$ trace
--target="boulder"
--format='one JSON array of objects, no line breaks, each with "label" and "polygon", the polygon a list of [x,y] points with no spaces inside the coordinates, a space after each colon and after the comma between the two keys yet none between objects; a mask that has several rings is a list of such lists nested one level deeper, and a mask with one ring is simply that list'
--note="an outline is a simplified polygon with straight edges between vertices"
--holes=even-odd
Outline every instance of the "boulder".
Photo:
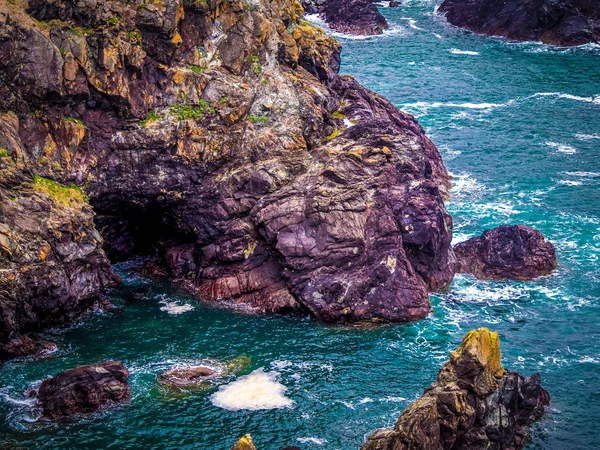
[{"label": "boulder", "polygon": [[550,402],[549,394],[540,386],[540,376],[536,374],[526,378],[515,372],[510,372],[502,367],[498,334],[482,328],[468,333],[457,350],[451,353],[450,358],[441,369],[436,380],[424,393],[422,397],[408,406],[392,429],[377,430],[360,449],[363,450],[445,449],[493,450],[520,450],[526,442],[529,426],[543,415]]},{"label": "boulder", "polygon": [[129,372],[121,362],[115,361],[107,361],[100,363],[80,366],[61,372],[54,376],[43,381],[38,392],[38,399],[41,405],[44,417],[53,420],[63,417],[74,416],[94,412],[101,408],[123,402],[129,398],[130,392],[128,384]]},{"label": "boulder", "polygon": [[522,41],[536,40],[544,43],[565,46],[579,45],[592,42],[600,42],[600,3],[595,0],[508,0],[500,2],[495,0],[445,0],[439,8],[439,12],[445,15],[448,21],[452,24],[481,34],[503,36],[513,40]]},{"label": "boulder", "polygon": [[538,231],[523,225],[502,226],[486,231],[481,235],[458,244],[454,248],[455,255],[457,260],[457,273],[470,273],[481,279],[505,279],[528,280],[541,276],[550,274],[558,265],[554,246]]},{"label": "boulder", "polygon": [[386,20],[371,0],[328,0],[324,12],[324,19],[328,23],[329,27],[339,32],[354,35],[379,35],[389,28]]},{"label": "boulder", "polygon": [[256,447],[254,445],[250,434],[246,434],[241,438],[232,446],[230,450],[256,450]]},{"label": "boulder", "polygon": [[217,372],[213,369],[206,367],[199,366],[197,367],[191,367],[171,369],[160,375],[159,377],[161,384],[178,388],[187,388],[198,387],[199,385],[204,384],[213,379],[217,376]]}]

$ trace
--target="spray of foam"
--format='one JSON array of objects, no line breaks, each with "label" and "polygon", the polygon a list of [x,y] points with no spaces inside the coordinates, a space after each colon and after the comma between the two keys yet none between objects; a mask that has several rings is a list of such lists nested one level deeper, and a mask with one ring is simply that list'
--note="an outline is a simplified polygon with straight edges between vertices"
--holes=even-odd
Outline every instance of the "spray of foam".
[{"label": "spray of foam", "polygon": [[287,389],[285,386],[278,382],[278,372],[265,372],[261,368],[231,383],[220,387],[218,391],[210,397],[213,405],[230,411],[249,410],[262,410],[291,407],[294,402],[284,395]]},{"label": "spray of foam", "polygon": [[160,310],[168,313],[174,315],[178,315],[192,310],[195,308],[191,304],[187,304],[181,305],[175,302],[161,301],[163,302],[159,302],[165,306],[160,307]]}]

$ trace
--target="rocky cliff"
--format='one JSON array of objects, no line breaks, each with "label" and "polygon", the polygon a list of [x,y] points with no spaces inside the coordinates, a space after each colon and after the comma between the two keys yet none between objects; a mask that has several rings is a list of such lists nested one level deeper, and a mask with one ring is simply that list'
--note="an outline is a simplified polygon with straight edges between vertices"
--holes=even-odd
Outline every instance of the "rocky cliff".
[{"label": "rocky cliff", "polygon": [[446,449],[483,449],[505,450],[522,448],[526,442],[529,426],[542,416],[550,402],[549,394],[540,386],[539,374],[526,378],[515,372],[509,372],[502,367],[498,334],[482,328],[468,333],[459,347],[441,369],[435,382],[426,390],[421,398],[414,402],[402,413],[393,429],[377,430],[367,441],[360,450]]},{"label": "rocky cliff", "polygon": [[439,9],[441,13],[445,15],[451,24],[484,34],[501,36],[520,41],[536,40],[549,44],[566,46],[579,45],[592,42],[600,42],[600,3],[596,0],[509,0],[500,2],[495,0],[444,0]]},{"label": "rocky cliff", "polygon": [[303,21],[300,3],[283,0],[133,0],[129,2],[85,0],[0,0],[0,275],[3,281],[0,294],[1,345],[20,344],[24,333],[67,321],[90,305],[115,278],[109,263],[140,254],[157,255],[170,276],[206,300],[263,313],[303,312],[325,322],[404,321],[425,317],[430,309],[428,291],[446,288],[452,278],[451,219],[443,206],[450,182],[437,150],[414,119],[346,76],[339,76],[340,45],[322,31]]}]

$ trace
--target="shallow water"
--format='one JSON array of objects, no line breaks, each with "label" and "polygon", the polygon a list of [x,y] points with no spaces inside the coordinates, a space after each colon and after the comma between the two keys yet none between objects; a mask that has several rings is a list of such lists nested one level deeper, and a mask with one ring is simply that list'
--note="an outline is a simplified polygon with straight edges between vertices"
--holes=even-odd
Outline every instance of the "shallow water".
[{"label": "shallow water", "polygon": [[[564,49],[478,36],[451,27],[433,14],[437,2],[408,0],[402,8],[383,10],[393,29],[383,36],[365,39],[339,38],[344,46],[342,70],[417,117],[444,156],[447,167],[456,176],[452,200],[447,206],[454,220],[456,242],[503,223],[523,223],[542,230],[556,246],[560,267],[555,274],[531,283],[478,281],[468,276],[457,276],[449,294],[432,296],[434,314],[419,323],[366,330],[320,326],[306,319],[253,317],[207,307],[169,287],[128,275],[125,286],[111,294],[117,311],[93,316],[83,323],[48,336],[60,345],[53,358],[30,361],[13,361],[0,368],[0,447],[49,449],[86,448],[228,449],[239,436],[251,432],[260,450],[275,450],[290,444],[306,449],[356,449],[375,428],[392,425],[400,413],[435,379],[436,372],[467,331],[483,325],[501,333],[504,366],[527,375],[538,371],[554,402],[547,416],[533,428],[530,449],[600,449],[600,434],[596,428],[600,420],[600,193],[600,48],[592,46]],[[32,423],[33,408],[19,393],[45,377],[72,366],[107,359],[121,359],[132,371],[132,403],[75,423],[59,425]],[[293,405],[269,410],[231,411],[216,406],[210,401],[217,388],[171,399],[156,388],[156,374],[176,364],[206,358],[228,359],[241,355],[253,358],[248,373],[261,368],[286,387],[285,395]]]}]

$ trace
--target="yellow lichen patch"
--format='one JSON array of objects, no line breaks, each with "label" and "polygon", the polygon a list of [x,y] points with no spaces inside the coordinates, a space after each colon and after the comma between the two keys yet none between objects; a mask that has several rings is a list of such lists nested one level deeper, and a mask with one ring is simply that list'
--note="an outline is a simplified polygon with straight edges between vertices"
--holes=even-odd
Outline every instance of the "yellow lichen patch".
[{"label": "yellow lichen patch", "polygon": [[185,75],[182,71],[178,70],[176,70],[173,72],[172,79],[173,83],[180,85],[185,81]]},{"label": "yellow lichen patch", "polygon": [[171,40],[172,43],[177,46],[181,45],[183,42],[183,40],[179,32],[178,33],[177,31]]},{"label": "yellow lichen patch", "polygon": [[340,135],[342,130],[338,129],[334,131],[329,135],[323,139],[323,142],[328,142],[334,139]]},{"label": "yellow lichen patch", "polygon": [[331,114],[331,115],[333,118],[340,119],[344,119],[346,116],[342,113],[340,111],[336,111]]},{"label": "yellow lichen patch", "polygon": [[497,377],[501,377],[505,373],[505,369],[502,366],[501,361],[500,342],[498,333],[492,332],[486,328],[479,329],[470,331],[463,339],[462,343],[456,351],[451,354],[453,359],[457,359],[462,357],[467,354],[477,359],[490,375]]},{"label": "yellow lichen patch", "polygon": [[45,241],[41,248],[39,254],[40,260],[41,262],[45,262],[49,253],[51,249],[50,245],[46,242]]},{"label": "yellow lichen patch", "polygon": [[38,175],[34,175],[33,190],[48,195],[57,203],[63,206],[70,207],[81,207],[87,200],[85,195],[79,187],[74,185],[67,187],[63,186],[56,182]]},{"label": "yellow lichen patch", "polygon": [[256,248],[257,244],[257,242],[253,242],[249,244],[249,245],[244,251],[244,255],[245,259],[248,259],[253,253]]},{"label": "yellow lichen patch", "polygon": [[233,447],[231,447],[231,450],[256,450],[256,447],[254,445],[251,437],[250,434],[246,434],[240,439],[235,443]]}]

